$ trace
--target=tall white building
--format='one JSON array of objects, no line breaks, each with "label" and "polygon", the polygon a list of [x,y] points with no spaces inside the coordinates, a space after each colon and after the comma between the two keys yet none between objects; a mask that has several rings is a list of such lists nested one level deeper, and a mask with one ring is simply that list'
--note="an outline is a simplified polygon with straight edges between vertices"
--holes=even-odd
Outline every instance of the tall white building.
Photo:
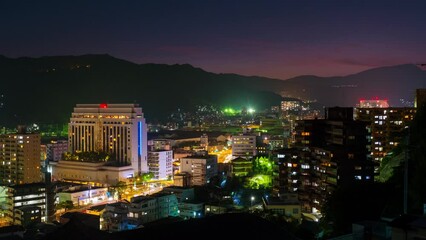
[{"label": "tall white building", "polygon": [[73,153],[78,152],[101,151],[110,153],[114,156],[116,161],[122,166],[131,165],[135,173],[148,172],[147,159],[147,135],[145,119],[141,109],[138,104],[77,104],[71,117],[68,131],[69,139],[69,151]]},{"label": "tall white building", "polygon": [[256,136],[252,135],[246,135],[242,134],[244,135],[232,136],[232,157],[250,157],[255,156],[257,152],[256,149]]},{"label": "tall white building", "polygon": [[203,185],[209,183],[209,180],[218,173],[218,164],[216,155],[206,155],[208,154],[203,155],[199,154],[199,155],[188,156],[181,159],[180,167],[180,171],[183,172],[189,173],[191,176],[192,185]]},{"label": "tall white building", "polygon": [[171,151],[149,151],[148,154],[148,166],[149,172],[154,174],[154,178],[157,179],[165,179],[172,178],[173,172],[173,151],[169,150]]}]

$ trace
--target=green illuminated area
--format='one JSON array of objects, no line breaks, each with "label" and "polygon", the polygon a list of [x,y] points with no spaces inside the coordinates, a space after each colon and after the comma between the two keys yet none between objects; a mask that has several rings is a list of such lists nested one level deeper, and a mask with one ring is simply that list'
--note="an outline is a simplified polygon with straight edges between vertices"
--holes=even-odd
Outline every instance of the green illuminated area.
[{"label": "green illuminated area", "polygon": [[238,110],[231,107],[225,107],[222,111],[223,114],[227,116],[234,116],[244,114],[253,114],[257,111],[252,107],[242,107],[242,110]]},{"label": "green illuminated area", "polygon": [[246,183],[246,187],[250,188],[251,189],[267,189],[272,187],[272,177],[269,175],[258,174],[254,176],[248,179],[248,180]]},{"label": "green illuminated area", "polygon": [[230,116],[234,116],[241,113],[239,112],[241,111],[238,111],[232,108],[224,108],[222,112],[226,115]]},{"label": "green illuminated area", "polygon": [[273,172],[274,166],[274,162],[270,157],[266,157],[262,156],[261,157],[257,157],[253,159],[253,176],[248,178],[245,185],[247,188],[254,189],[268,189],[272,187]]},{"label": "green illuminated area", "polygon": [[272,175],[273,173],[273,171],[274,161],[268,157],[260,156],[262,157],[256,157],[253,161],[253,172],[255,173],[268,175]]}]

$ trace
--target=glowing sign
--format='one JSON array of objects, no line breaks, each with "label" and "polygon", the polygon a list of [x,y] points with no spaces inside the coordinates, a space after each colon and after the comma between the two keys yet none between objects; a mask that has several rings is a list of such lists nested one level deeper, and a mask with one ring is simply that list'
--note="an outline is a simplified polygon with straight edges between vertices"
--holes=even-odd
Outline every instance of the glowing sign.
[{"label": "glowing sign", "polygon": [[99,107],[105,109],[107,108],[107,104],[105,103],[101,103]]}]

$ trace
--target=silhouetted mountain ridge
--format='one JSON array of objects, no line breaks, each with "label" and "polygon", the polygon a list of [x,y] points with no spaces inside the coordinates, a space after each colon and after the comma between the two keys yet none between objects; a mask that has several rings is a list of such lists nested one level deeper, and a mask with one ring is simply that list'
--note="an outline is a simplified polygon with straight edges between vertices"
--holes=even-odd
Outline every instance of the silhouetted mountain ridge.
[{"label": "silhouetted mountain ridge", "polygon": [[377,68],[346,76],[336,77],[321,77],[309,75],[292,78],[285,81],[257,76],[245,76],[234,74],[212,73],[188,64],[137,64],[105,54],[90,54],[79,56],[54,56],[35,58],[26,57],[13,59],[0,55],[0,94],[4,95],[4,106],[0,111],[0,124],[16,125],[18,123],[41,122],[67,122],[76,103],[139,103],[149,121],[164,120],[170,112],[179,108],[187,109],[199,104],[212,104],[220,106],[251,106],[261,109],[274,105],[279,105],[281,98],[278,94],[287,97],[316,100],[319,106],[354,106],[360,98],[370,98],[374,97],[387,98],[392,105],[398,106],[402,104],[398,99],[414,100],[414,89],[426,87],[426,72],[411,64]]},{"label": "silhouetted mountain ridge", "polygon": [[140,103],[149,122],[155,119],[164,119],[170,112],[179,108],[190,108],[198,104],[205,104],[243,106],[251,106],[262,108],[279,104],[280,96],[274,93],[261,88],[262,82],[255,80],[257,86],[245,81],[245,77],[239,77],[210,73],[187,64],[166,65],[162,64],[136,64],[107,55],[85,55],[81,56],[61,56],[34,58],[0,58],[0,94],[4,94],[5,107],[0,110],[0,124],[14,125],[18,123],[39,122],[67,122],[76,103]]}]

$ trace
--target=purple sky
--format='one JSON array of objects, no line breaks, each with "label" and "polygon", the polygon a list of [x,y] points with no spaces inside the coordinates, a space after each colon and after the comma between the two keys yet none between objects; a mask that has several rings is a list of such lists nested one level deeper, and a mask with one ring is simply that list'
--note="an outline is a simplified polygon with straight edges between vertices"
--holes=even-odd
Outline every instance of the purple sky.
[{"label": "purple sky", "polygon": [[322,76],[344,75],[379,66],[392,65],[407,63],[426,63],[426,1],[394,1],[390,0],[374,1],[326,0],[298,1],[252,1],[248,0],[234,1],[195,0],[191,1],[123,1],[71,1],[64,1],[4,1],[0,1],[0,54],[10,57],[30,56],[35,57],[50,55],[78,55],[90,53],[105,53],[137,63],[188,63],[212,72],[221,73],[236,73],[246,75],[258,75],[285,79],[291,77],[310,74]]}]

